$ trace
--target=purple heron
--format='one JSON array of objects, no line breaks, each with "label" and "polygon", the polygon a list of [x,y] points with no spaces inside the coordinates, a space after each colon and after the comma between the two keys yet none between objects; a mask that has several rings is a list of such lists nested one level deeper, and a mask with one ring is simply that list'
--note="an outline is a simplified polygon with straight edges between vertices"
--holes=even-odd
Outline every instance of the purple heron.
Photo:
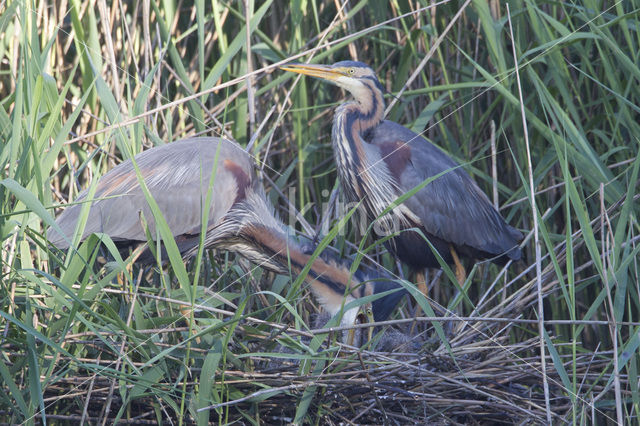
[{"label": "purple heron", "polygon": [[[363,63],[354,61],[343,61],[332,65],[293,64],[280,67],[284,70],[315,77],[343,88],[353,96],[352,100],[338,106],[335,111],[332,130],[332,145],[339,178],[344,195],[349,202],[362,202],[369,221],[382,220],[382,230],[398,230],[386,246],[398,258],[419,274],[418,284],[425,295],[424,268],[441,267],[426,238],[447,264],[455,263],[458,282],[464,282],[466,274],[458,256],[476,260],[487,259],[499,264],[522,258],[518,243],[523,238],[520,231],[508,225],[475,182],[458,164],[437,147],[422,137],[399,124],[384,119],[384,89],[372,68]],[[379,217],[397,198],[430,179],[434,178],[386,215]]]},{"label": "purple heron", "polygon": [[[332,262],[321,257],[312,258],[290,234],[284,224],[276,218],[273,208],[267,200],[262,186],[256,177],[250,156],[238,145],[228,140],[208,137],[181,140],[147,150],[134,157],[143,179],[168,225],[184,258],[196,254],[200,237],[203,206],[206,200],[212,172],[216,167],[204,246],[234,251],[258,265],[282,274],[300,274],[309,262],[311,267],[306,278],[313,294],[331,315],[338,313],[346,303],[357,298],[397,289],[372,301],[371,310],[375,321],[386,319],[404,293],[403,287],[398,283],[363,270],[350,274],[349,264]],[[154,218],[137,176],[132,161],[128,159],[99,178],[81,239],[97,232],[108,234],[120,249],[147,243],[147,238],[140,217],[144,215],[151,235],[157,235]],[[64,236],[52,228],[48,230],[49,242],[61,249],[68,248],[83,207],[81,202],[68,207],[55,219]],[[351,324],[355,321],[357,312],[355,308],[344,313],[342,323]],[[85,201],[88,194],[85,189],[75,201]]]}]

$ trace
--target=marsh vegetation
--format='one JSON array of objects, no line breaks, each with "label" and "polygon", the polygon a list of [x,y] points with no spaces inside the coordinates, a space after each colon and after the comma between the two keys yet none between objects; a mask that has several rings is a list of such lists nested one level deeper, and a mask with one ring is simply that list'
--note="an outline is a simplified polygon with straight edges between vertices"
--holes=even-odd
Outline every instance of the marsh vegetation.
[{"label": "marsh vegetation", "polygon": [[[0,1],[0,241],[2,245],[0,291],[0,378],[0,417],[4,423],[74,422],[151,424],[262,423],[516,423],[637,424],[639,412],[640,291],[638,173],[640,166],[640,2],[636,0],[567,2],[501,1],[246,1],[72,2]],[[343,221],[351,209],[340,208],[330,140],[332,112],[346,94],[309,78],[296,78],[274,66],[289,61],[328,63],[353,58],[372,65],[387,90],[388,117],[425,136],[456,159],[475,179],[511,225],[525,233],[524,260],[505,269],[489,263],[467,264],[470,279],[460,288],[445,271],[427,299],[416,291],[405,297],[378,339],[397,339],[391,352],[346,346],[310,296],[301,276],[274,275],[229,252],[205,251],[186,263],[172,257],[165,267],[140,268],[93,237],[62,253],[48,245],[46,231],[61,210],[114,165],[150,147],[196,134],[230,137],[249,149],[275,210],[295,232],[317,240],[336,256],[386,269],[410,289],[409,276],[358,218]]]}]

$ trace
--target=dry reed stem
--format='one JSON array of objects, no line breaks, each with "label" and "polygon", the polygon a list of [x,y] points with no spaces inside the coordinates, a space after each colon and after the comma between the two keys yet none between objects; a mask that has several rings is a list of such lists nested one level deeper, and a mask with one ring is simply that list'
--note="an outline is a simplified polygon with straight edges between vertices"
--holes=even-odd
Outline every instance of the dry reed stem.
[{"label": "dry reed stem", "polygon": [[520,104],[521,114],[527,157],[527,164],[529,184],[529,190],[531,198],[531,210],[533,214],[534,245],[535,251],[536,279],[539,326],[538,324],[540,354],[547,421],[549,425],[552,421],[552,417],[546,367],[545,342],[544,336],[546,332],[544,328],[544,309],[542,288],[541,253],[541,242],[539,238],[538,213],[535,198],[535,187],[533,175],[533,169],[526,117],[523,98],[515,40],[513,34],[509,4],[507,2],[506,9],[508,18],[510,35],[512,42],[512,49]]}]

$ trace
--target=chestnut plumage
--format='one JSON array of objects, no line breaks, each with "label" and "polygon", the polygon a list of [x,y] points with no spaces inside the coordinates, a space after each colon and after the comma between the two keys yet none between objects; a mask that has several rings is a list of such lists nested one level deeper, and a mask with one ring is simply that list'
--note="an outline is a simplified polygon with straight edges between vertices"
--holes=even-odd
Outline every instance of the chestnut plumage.
[{"label": "chestnut plumage", "polygon": [[[383,88],[372,68],[360,62],[344,61],[329,66],[302,64],[282,66],[283,70],[316,77],[336,85],[350,92],[354,99],[337,107],[334,116],[332,134],[333,152],[343,193],[348,202],[362,202],[370,222],[377,219],[382,233],[397,233],[386,245],[398,258],[416,270],[440,266],[436,257],[422,235],[426,237],[446,263],[456,260],[456,252],[462,256],[474,259],[488,259],[497,263],[520,259],[521,251],[518,244],[522,237],[521,232],[508,225],[470,176],[441,150],[419,135],[394,122],[384,120]],[[397,198],[441,173],[385,216],[379,217]],[[410,229],[419,229],[421,235]]]},{"label": "chestnut plumage", "polygon": [[[202,214],[210,184],[210,177],[215,170],[204,243],[206,248],[216,248],[235,251],[258,265],[280,273],[301,273],[305,266],[310,263],[310,269],[306,277],[313,293],[327,311],[334,315],[348,302],[359,297],[378,294],[390,290],[398,290],[373,301],[372,307],[375,320],[382,320],[387,317],[404,293],[402,286],[392,281],[360,272],[350,275],[348,264],[327,262],[319,256],[312,261],[310,255],[304,252],[284,224],[278,220],[265,196],[262,186],[256,178],[251,159],[239,145],[225,139],[203,137],[182,140],[147,150],[134,157],[142,178],[158,206],[174,237],[184,258],[196,254],[202,227]],[[98,182],[81,240],[96,232],[107,234],[120,248],[142,244],[147,241],[140,215],[145,217],[151,235],[156,236],[155,220],[148,204],[131,160],[127,160],[105,174]],[[60,248],[68,248],[77,226],[82,208],[89,194],[86,189],[76,199],[77,204],[68,207],[57,217],[56,222],[62,234],[53,228],[48,229],[49,242]],[[343,313],[342,324],[351,324],[356,320],[357,308]]]}]

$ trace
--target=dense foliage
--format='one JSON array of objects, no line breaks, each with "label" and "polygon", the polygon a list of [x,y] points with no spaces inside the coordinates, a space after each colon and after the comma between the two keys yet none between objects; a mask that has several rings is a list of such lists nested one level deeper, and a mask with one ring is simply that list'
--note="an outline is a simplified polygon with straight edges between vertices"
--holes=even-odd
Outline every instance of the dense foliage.
[{"label": "dense foliage", "polygon": [[[0,418],[9,423],[91,420],[153,422],[338,423],[510,421],[636,423],[640,408],[638,366],[640,285],[638,181],[640,136],[640,1],[499,1],[314,0],[237,2],[27,1],[0,1],[0,230],[1,254]],[[380,263],[399,279],[412,278],[354,218],[345,229],[336,229],[346,213],[339,200],[330,143],[332,110],[346,95],[336,88],[280,71],[274,65],[287,60],[328,63],[353,58],[371,64],[388,90],[389,117],[435,142],[466,168],[496,204],[509,223],[525,232],[524,260],[505,269],[490,264],[468,265],[470,277],[462,288],[450,282],[450,270],[441,275],[430,304],[418,293],[406,298],[392,317],[396,321],[386,333],[414,339],[389,354],[351,348],[340,342],[340,333],[314,332],[326,324],[313,319],[318,308],[298,277],[274,276],[230,253],[207,252],[185,264],[174,261],[165,268],[142,269],[117,255],[105,265],[93,237],[66,253],[51,249],[45,232],[57,212],[113,165],[149,147],[194,134],[223,135],[249,148],[279,215],[297,232],[328,241],[341,257],[366,252],[365,264]],[[419,304],[429,317],[410,322]]]}]

